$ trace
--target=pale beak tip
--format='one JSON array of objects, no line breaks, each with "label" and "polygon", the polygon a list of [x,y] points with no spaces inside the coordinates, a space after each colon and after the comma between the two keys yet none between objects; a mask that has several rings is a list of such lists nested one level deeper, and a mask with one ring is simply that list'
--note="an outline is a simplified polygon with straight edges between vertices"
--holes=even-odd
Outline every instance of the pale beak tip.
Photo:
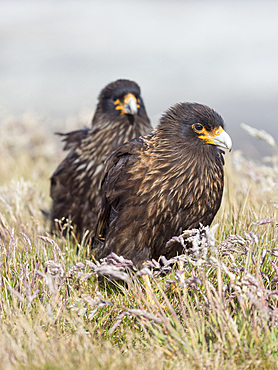
[{"label": "pale beak tip", "polygon": [[222,131],[222,132],[219,136],[215,137],[213,141],[214,141],[215,145],[216,145],[220,148],[227,149],[229,150],[229,153],[232,149],[232,141],[230,136],[224,131]]},{"label": "pale beak tip", "polygon": [[125,106],[125,110],[126,108],[127,113],[134,115],[136,114],[138,110],[137,108],[137,104],[135,100],[133,99],[131,97]]}]

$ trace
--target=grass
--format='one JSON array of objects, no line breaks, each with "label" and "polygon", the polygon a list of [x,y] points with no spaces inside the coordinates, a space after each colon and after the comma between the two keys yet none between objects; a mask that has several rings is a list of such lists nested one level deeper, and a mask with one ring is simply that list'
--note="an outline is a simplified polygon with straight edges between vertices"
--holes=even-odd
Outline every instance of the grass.
[{"label": "grass", "polygon": [[[278,352],[277,304],[278,292],[277,197],[278,157],[274,147],[272,157],[258,165],[245,159],[237,152],[226,155],[226,185],[222,205],[211,228],[207,228],[184,235],[192,241],[192,249],[184,255],[168,260],[153,261],[142,271],[137,271],[129,261],[112,256],[101,263],[89,259],[86,242],[78,245],[69,238],[54,237],[48,234],[49,225],[40,210],[49,208],[49,177],[63,156],[60,146],[38,118],[8,119],[2,122],[1,152],[0,209],[0,267],[1,279],[0,302],[0,368],[61,369],[65,368],[126,369],[195,368],[234,369],[277,368]],[[145,288],[141,275],[147,273],[150,277],[150,286]]]}]

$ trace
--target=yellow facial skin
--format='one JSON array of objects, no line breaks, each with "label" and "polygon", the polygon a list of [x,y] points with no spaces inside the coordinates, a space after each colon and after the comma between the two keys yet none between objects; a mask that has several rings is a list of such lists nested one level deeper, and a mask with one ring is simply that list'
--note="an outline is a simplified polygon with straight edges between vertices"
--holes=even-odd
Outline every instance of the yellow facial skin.
[{"label": "yellow facial skin", "polygon": [[130,93],[125,95],[122,101],[119,99],[118,99],[114,102],[115,108],[115,110],[120,110],[120,114],[132,114],[132,115],[136,114],[138,110],[140,107],[140,99],[136,99],[136,97],[132,94]]},{"label": "yellow facial skin", "polygon": [[203,125],[198,123],[192,125],[192,129],[198,134],[199,134],[199,139],[202,139],[204,142],[204,144],[210,144],[218,146],[218,147],[231,150],[232,146],[232,141],[230,137],[224,130],[221,126],[217,127],[210,131],[207,131]]}]

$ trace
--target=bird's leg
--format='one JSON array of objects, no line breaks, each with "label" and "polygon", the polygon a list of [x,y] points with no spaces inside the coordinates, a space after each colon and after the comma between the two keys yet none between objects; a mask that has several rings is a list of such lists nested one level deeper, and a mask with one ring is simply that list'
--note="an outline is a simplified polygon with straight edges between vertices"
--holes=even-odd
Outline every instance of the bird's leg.
[{"label": "bird's leg", "polygon": [[177,263],[178,271],[182,271],[181,272],[178,277],[178,285],[174,283],[171,284],[171,289],[174,293],[181,292],[182,289],[185,288],[185,275],[184,268],[185,264],[184,261],[180,260],[179,259]]},{"label": "bird's leg", "polygon": [[144,288],[145,288],[147,297],[147,301],[150,305],[150,307],[153,312],[157,311],[161,311],[161,310],[165,311],[169,308],[166,305],[162,304],[156,299],[156,301],[153,299],[154,295],[154,294],[153,290],[151,286],[149,277],[147,274],[143,274],[142,276]]},{"label": "bird's leg", "polygon": [[180,283],[183,287],[185,284],[185,274],[183,270],[184,270],[184,261],[180,260],[178,262],[178,270],[182,271],[181,275],[180,276]]},{"label": "bird's leg", "polygon": [[143,278],[144,285],[146,292],[147,298],[147,302],[151,303],[152,306],[155,306],[155,303],[152,297],[153,291],[150,283],[149,276],[147,274],[143,274],[145,275],[142,275],[142,280]]}]

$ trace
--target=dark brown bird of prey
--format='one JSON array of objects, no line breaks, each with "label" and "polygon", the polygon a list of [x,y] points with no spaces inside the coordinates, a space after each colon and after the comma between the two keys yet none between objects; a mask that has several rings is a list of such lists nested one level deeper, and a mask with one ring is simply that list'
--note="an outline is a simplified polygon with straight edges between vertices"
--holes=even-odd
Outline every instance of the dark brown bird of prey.
[{"label": "dark brown bird of prey", "polygon": [[107,85],[100,93],[95,114],[92,120],[92,127],[60,135],[64,136],[65,150],[70,150],[67,156],[60,164],[52,176],[50,194],[53,200],[51,214],[51,231],[55,232],[58,226],[54,219],[72,219],[72,224],[76,226],[76,236],[81,237],[85,229],[94,230],[97,216],[97,204],[100,198],[100,180],[103,176],[107,156],[121,144],[134,138],[151,132],[151,127],[141,95],[139,86],[133,81],[121,79]]},{"label": "dark brown bird of prey", "polygon": [[152,134],[138,138],[124,144],[112,153],[107,163],[105,176],[103,182],[104,191],[93,246],[96,250],[96,257],[101,258],[113,252],[131,260],[138,265],[151,258],[158,259],[162,254],[168,258],[182,253],[181,246],[171,248],[166,246],[166,242],[172,237],[179,234],[186,229],[198,228],[200,224],[210,225],[220,206],[223,191],[224,179],[223,167],[224,163],[222,148],[231,149],[232,143],[230,136],[224,131],[224,124],[221,116],[207,106],[195,103],[180,103],[169,109],[162,117],[159,124]]}]

